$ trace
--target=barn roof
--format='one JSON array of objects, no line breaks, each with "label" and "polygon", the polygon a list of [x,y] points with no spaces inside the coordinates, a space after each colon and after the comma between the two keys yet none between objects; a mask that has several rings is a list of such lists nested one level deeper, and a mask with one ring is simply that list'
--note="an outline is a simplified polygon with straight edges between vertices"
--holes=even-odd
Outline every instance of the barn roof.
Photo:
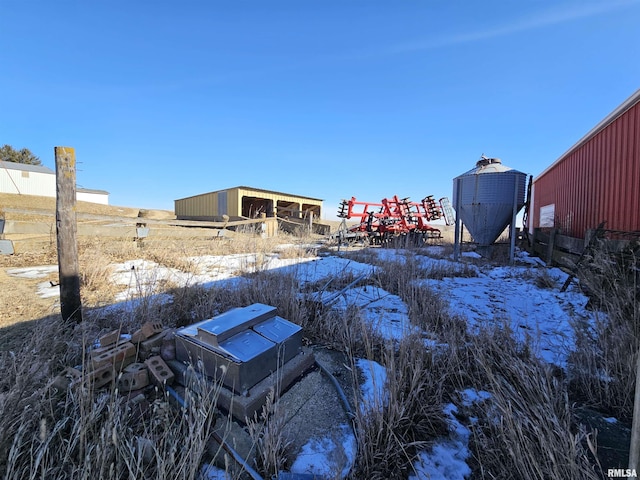
[{"label": "barn roof", "polygon": [[49,174],[55,174],[55,172],[47,167],[42,165],[33,165],[14,162],[8,161],[0,161],[0,168],[11,170],[29,171],[34,172]]},{"label": "barn roof", "polygon": [[601,121],[586,134],[555,161],[550,165],[541,173],[535,177],[534,181],[543,176],[565,158],[590,140],[627,111],[640,101],[640,89],[638,89],[618,107]]},{"label": "barn roof", "polygon": [[205,195],[233,190],[237,189],[248,190],[252,191],[259,192],[281,196],[295,197],[303,199],[312,200],[321,202],[323,199],[316,198],[308,196],[269,190],[263,189],[247,186],[237,186],[233,187],[209,192],[179,199],[175,200],[176,201],[184,200]]}]

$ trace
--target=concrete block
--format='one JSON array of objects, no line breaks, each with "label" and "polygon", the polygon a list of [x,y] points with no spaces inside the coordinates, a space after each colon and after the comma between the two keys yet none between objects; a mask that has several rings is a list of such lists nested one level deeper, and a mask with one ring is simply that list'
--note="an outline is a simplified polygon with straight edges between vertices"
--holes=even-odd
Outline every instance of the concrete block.
[{"label": "concrete block", "polygon": [[128,341],[119,345],[117,345],[98,355],[92,358],[92,363],[95,368],[106,364],[110,365],[119,371],[121,369],[125,366],[133,363],[136,353],[136,349],[134,345]]},{"label": "concrete block", "polygon": [[105,364],[89,372],[85,375],[84,379],[86,386],[90,386],[97,389],[102,387],[113,381],[115,374],[114,368],[112,364]]},{"label": "concrete block", "polygon": [[136,331],[131,335],[131,339],[130,341],[135,344],[139,344],[141,342],[146,339],[141,329],[140,329]]},{"label": "concrete block", "polygon": [[128,393],[134,390],[138,390],[149,385],[149,372],[145,364],[141,363],[132,363],[124,368],[123,372],[118,376],[117,383],[118,389],[123,393]]},{"label": "concrete block", "polygon": [[158,386],[163,386],[167,384],[171,385],[175,378],[173,371],[171,370],[160,356],[153,356],[145,361],[145,364],[149,370],[149,373],[151,377],[151,381]]},{"label": "concrete block", "polygon": [[92,348],[89,353],[90,359],[92,360],[111,350],[115,347],[119,345],[123,344],[128,341],[124,339],[120,339],[114,344]]},{"label": "concrete block", "polygon": [[121,330],[117,329],[110,332],[104,335],[99,338],[99,342],[101,347],[105,347],[110,346],[115,344],[119,342]]},{"label": "concrete block", "polygon": [[164,328],[160,322],[146,322],[141,328],[132,334],[131,341],[133,343],[139,343],[144,341],[157,334],[162,332]]},{"label": "concrete block", "polygon": [[157,333],[161,333],[164,329],[162,323],[158,322],[147,322],[141,326],[141,330],[146,337],[149,338]]},{"label": "concrete block", "polygon": [[159,333],[152,336],[139,344],[139,348],[141,353],[146,356],[149,356],[150,354],[159,353],[161,347],[164,340],[164,334]]}]

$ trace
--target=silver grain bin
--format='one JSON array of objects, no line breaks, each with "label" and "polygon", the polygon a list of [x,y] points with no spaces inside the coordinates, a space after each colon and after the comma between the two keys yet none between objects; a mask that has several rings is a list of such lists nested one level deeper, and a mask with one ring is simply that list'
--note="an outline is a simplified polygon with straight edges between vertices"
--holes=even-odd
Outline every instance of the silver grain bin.
[{"label": "silver grain bin", "polygon": [[461,220],[475,241],[481,248],[491,245],[514,219],[516,214],[522,207],[525,201],[526,174],[503,165],[499,159],[482,156],[475,168],[455,178],[453,182],[453,203],[457,218]]}]

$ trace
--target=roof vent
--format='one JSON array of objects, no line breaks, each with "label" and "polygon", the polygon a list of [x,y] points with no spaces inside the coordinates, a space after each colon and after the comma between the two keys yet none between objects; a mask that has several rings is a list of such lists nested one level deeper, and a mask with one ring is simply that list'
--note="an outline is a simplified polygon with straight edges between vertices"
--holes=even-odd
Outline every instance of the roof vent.
[{"label": "roof vent", "polygon": [[477,167],[483,167],[492,164],[502,164],[501,159],[497,158],[489,158],[483,155],[482,154],[480,160],[477,161],[476,166]]}]

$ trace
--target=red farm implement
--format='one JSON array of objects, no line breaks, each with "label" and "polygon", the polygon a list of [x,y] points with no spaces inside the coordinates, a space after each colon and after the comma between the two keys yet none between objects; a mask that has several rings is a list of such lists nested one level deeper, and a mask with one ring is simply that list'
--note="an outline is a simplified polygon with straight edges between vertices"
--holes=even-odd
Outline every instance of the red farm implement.
[{"label": "red farm implement", "polygon": [[[382,199],[380,203],[363,202],[357,201],[354,196],[349,200],[343,200],[339,206],[338,217],[343,219],[339,233],[340,241],[349,241],[367,239],[373,244],[386,244],[397,239],[401,239],[416,244],[424,243],[427,239],[441,238],[441,231],[428,223],[443,218],[449,226],[452,214],[448,198],[441,198],[439,206],[432,196],[427,196],[419,202],[412,202],[407,198],[400,199],[396,196],[389,198]],[[359,224],[349,227],[345,221],[349,219],[360,220]]]}]

